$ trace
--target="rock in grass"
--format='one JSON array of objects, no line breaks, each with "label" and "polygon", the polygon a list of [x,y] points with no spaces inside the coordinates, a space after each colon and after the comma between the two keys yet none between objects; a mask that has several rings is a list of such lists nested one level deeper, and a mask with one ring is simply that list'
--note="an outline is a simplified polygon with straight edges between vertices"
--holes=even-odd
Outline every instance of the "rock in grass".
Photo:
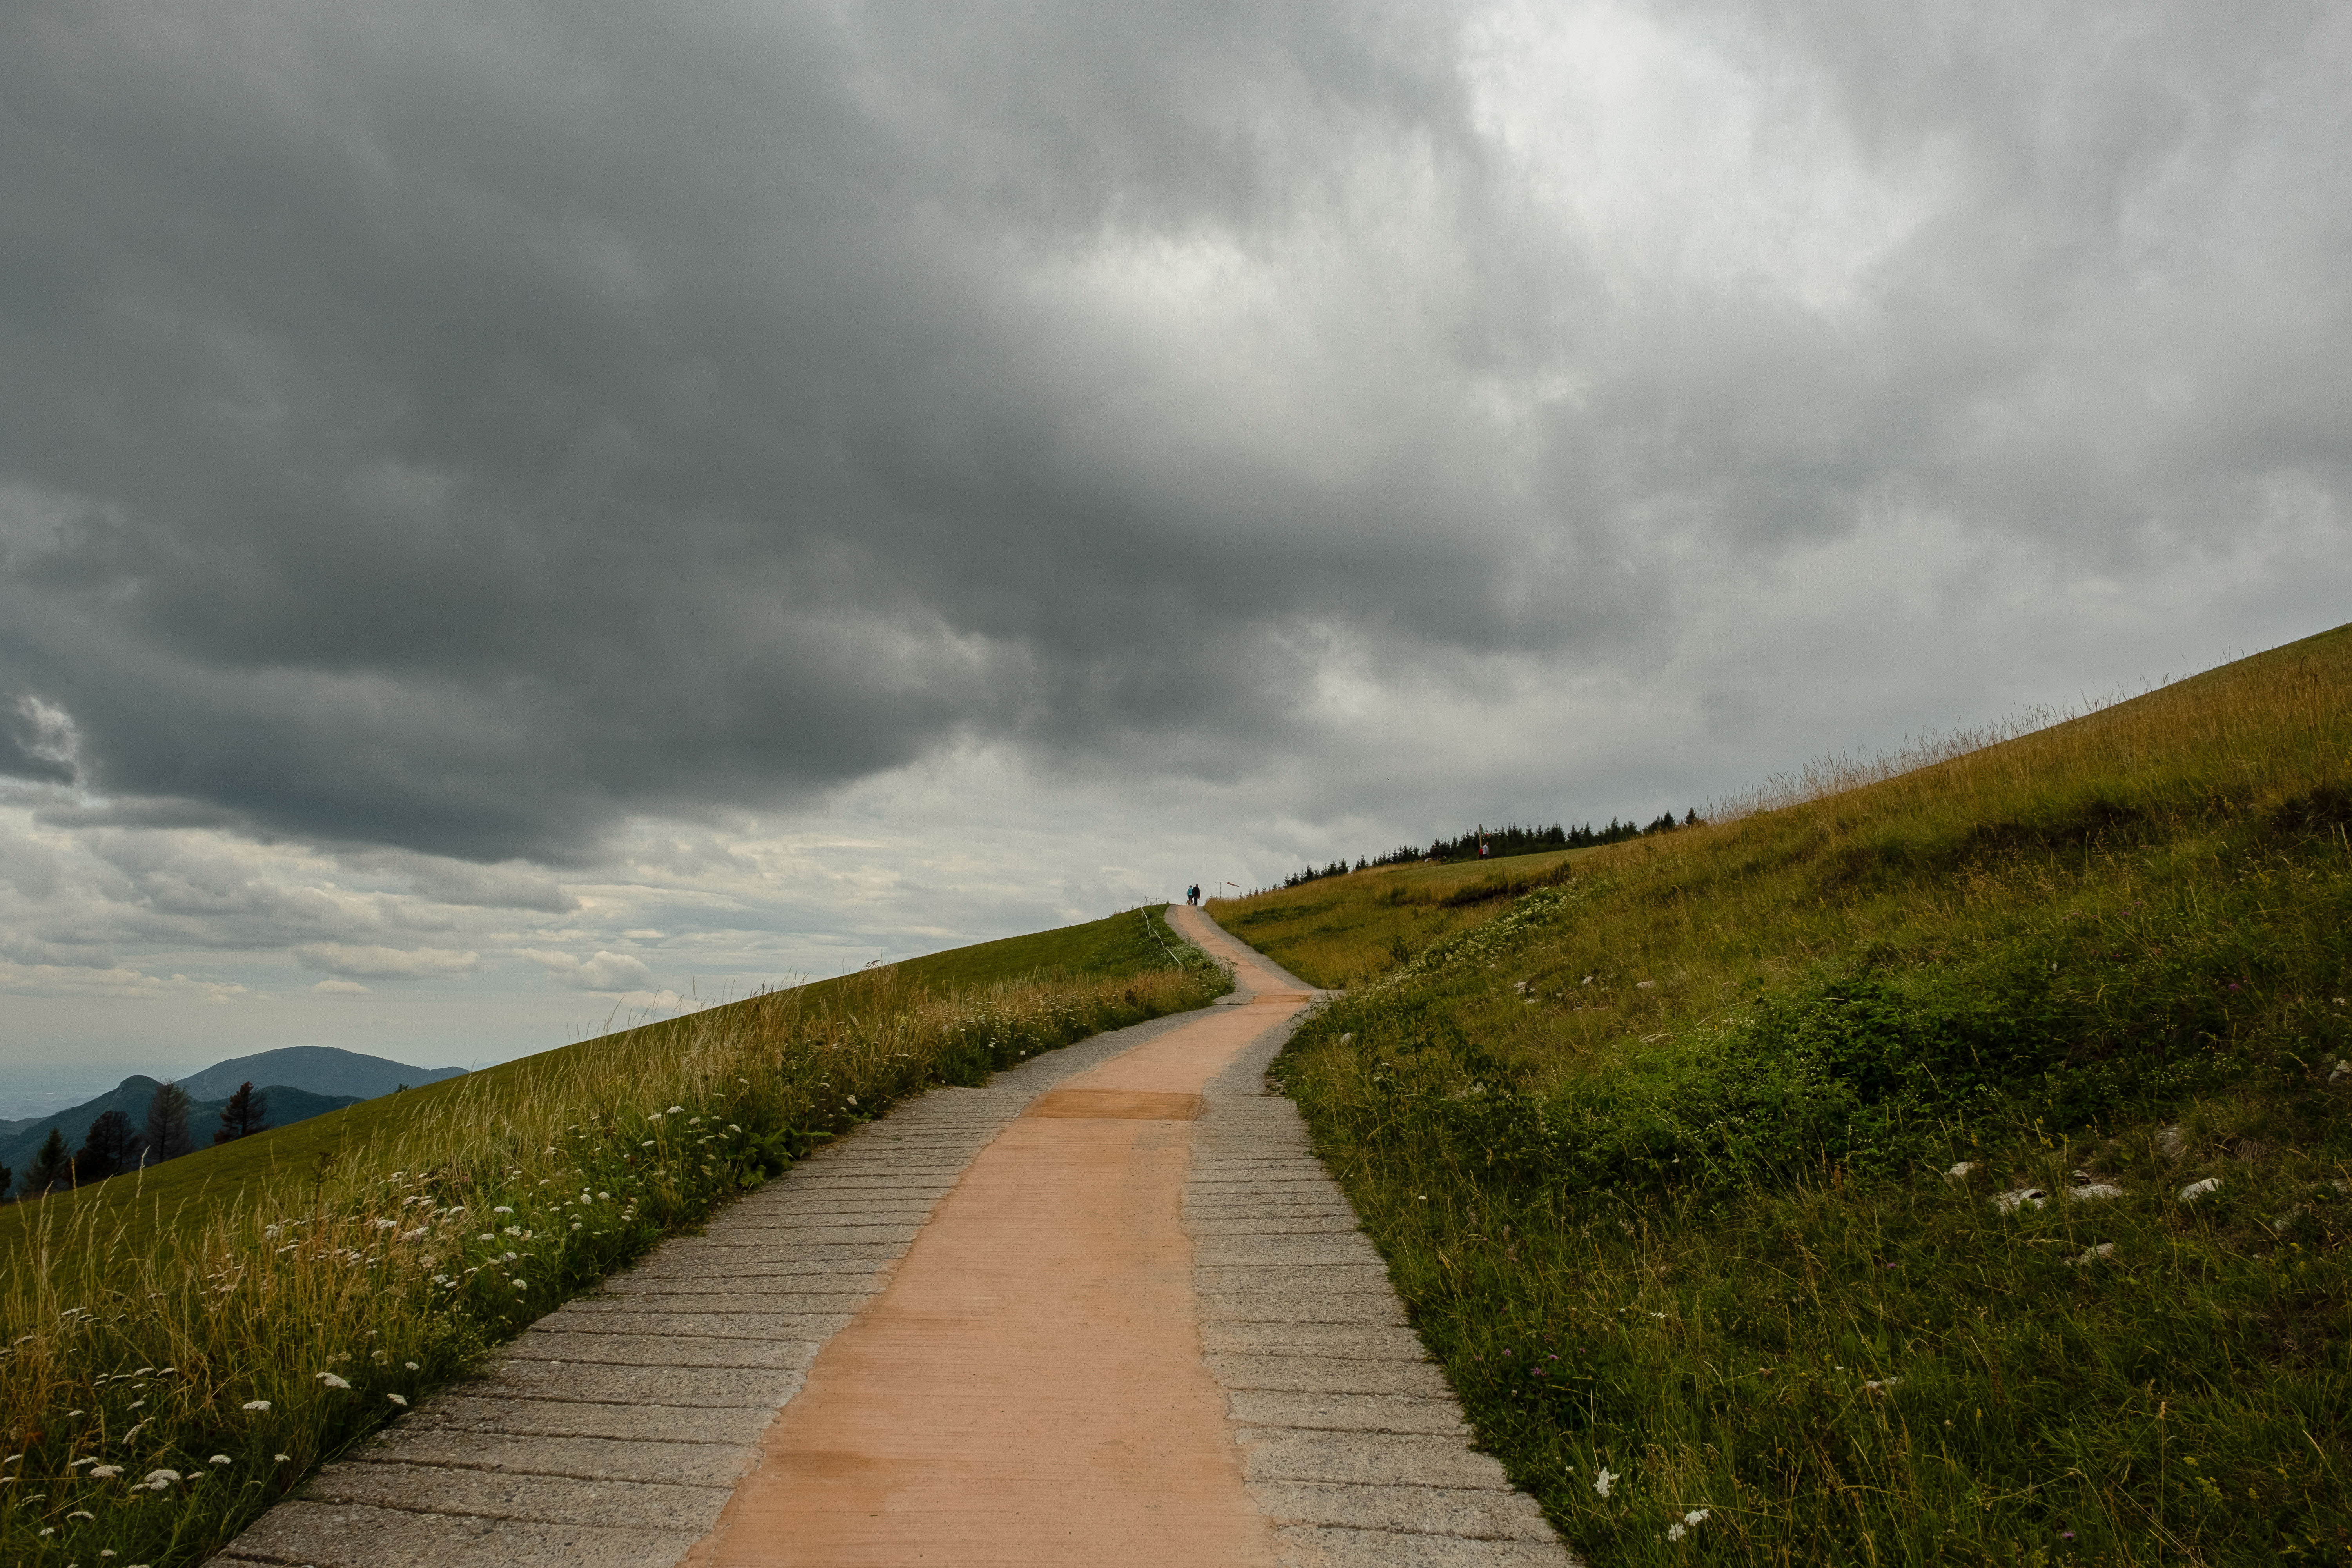
[{"label": "rock in grass", "polygon": [[2095,1245],[2080,1255],[2070,1260],[2075,1267],[2086,1266],[2114,1258],[2115,1244],[2108,1242]]},{"label": "rock in grass", "polygon": [[2117,1185],[2094,1182],[2075,1185],[2068,1190],[2068,1197],[2079,1201],[2093,1201],[2116,1198],[2126,1195],[2126,1190]]},{"label": "rock in grass", "polygon": [[1997,1211],[2005,1214],[2014,1213],[2029,1204],[2037,1209],[2046,1206],[2048,1194],[2042,1188],[2025,1187],[1998,1194],[1990,1201]]},{"label": "rock in grass", "polygon": [[2208,1177],[2184,1186],[2178,1195],[2183,1204],[2193,1203],[2220,1189],[2222,1184],[2219,1178]]},{"label": "rock in grass", "polygon": [[2154,1142],[2157,1152],[2169,1162],[2178,1163],[2187,1152],[2185,1135],[2181,1127],[2174,1125],[2164,1128],[2157,1134]]}]

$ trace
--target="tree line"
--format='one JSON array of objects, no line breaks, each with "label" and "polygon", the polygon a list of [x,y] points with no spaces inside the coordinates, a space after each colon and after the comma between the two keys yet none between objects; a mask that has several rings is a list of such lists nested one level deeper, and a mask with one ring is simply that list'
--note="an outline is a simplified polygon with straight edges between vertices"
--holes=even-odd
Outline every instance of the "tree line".
[{"label": "tree line", "polygon": [[[136,1127],[122,1109],[108,1109],[91,1121],[79,1150],[70,1150],[61,1129],[53,1126],[16,1187],[19,1196],[28,1198],[100,1180],[188,1153],[194,1147],[189,1121],[193,1098],[176,1083],[161,1083],[148,1106],[143,1124]],[[268,1108],[267,1096],[247,1079],[224,1105],[210,1142],[216,1146],[266,1130]],[[0,1164],[0,1202],[10,1191],[12,1172]]]},{"label": "tree line", "polygon": [[1425,847],[1408,844],[1375,858],[1359,858],[1351,867],[1345,859],[1336,859],[1318,869],[1311,865],[1285,878],[1282,886],[1287,889],[1329,877],[1381,867],[1427,862],[1445,863],[1481,858],[1490,859],[1556,850],[1603,846],[1702,824],[1695,807],[1679,819],[1669,810],[1644,825],[1612,817],[1605,827],[1595,827],[1590,821],[1573,829],[1556,823],[1546,828],[1507,826],[1491,830],[1479,826],[1452,838],[1435,838]]}]

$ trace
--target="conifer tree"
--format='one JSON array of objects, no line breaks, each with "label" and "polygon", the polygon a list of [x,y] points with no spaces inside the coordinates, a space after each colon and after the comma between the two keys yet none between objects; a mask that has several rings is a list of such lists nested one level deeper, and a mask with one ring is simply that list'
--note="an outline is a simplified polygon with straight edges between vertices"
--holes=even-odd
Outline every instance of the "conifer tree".
[{"label": "conifer tree", "polygon": [[159,1086],[150,1103],[145,1119],[144,1138],[149,1158],[159,1163],[190,1152],[193,1145],[188,1123],[191,1098],[177,1083],[164,1082]]},{"label": "conifer tree", "polygon": [[225,1143],[263,1130],[267,1125],[268,1104],[266,1096],[257,1090],[250,1080],[246,1080],[224,1107],[220,1114],[221,1126],[214,1134],[214,1144]]},{"label": "conifer tree", "polygon": [[135,1163],[140,1140],[127,1115],[118,1108],[102,1112],[89,1127],[82,1147],[73,1156],[74,1179],[77,1184],[110,1176]]},{"label": "conifer tree", "polygon": [[72,1161],[61,1129],[52,1126],[47,1138],[39,1147],[21,1183],[23,1195],[29,1197],[38,1196],[55,1188],[71,1186],[73,1179]]}]

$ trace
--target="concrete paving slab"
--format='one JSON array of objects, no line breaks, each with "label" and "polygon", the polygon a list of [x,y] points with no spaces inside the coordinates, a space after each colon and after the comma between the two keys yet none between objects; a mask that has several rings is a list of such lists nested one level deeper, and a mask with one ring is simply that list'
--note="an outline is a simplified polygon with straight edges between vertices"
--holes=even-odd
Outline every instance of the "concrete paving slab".
[{"label": "concrete paving slab", "polygon": [[635,1527],[609,1528],[543,1524],[485,1515],[463,1515],[319,1503],[298,1500],[278,1504],[212,1561],[216,1563],[265,1564],[283,1568],[452,1568],[463,1564],[499,1564],[502,1568],[670,1568],[692,1542],[683,1532]]},{"label": "concrete paving slab", "polygon": [[1354,1289],[1311,1291],[1203,1291],[1201,1298],[1204,1321],[1359,1323],[1404,1323],[1407,1318],[1385,1278],[1376,1285]]},{"label": "concrete paving slab", "polygon": [[303,1490],[310,1500],[433,1512],[473,1514],[532,1522],[676,1531],[689,1529],[724,1498],[728,1489],[532,1475],[505,1475],[436,1466],[349,1459],[325,1467]]},{"label": "concrete paving slab", "polygon": [[355,1453],[354,1460],[595,1481],[613,1480],[731,1489],[758,1452],[754,1444],[684,1443],[570,1436],[488,1432],[404,1423]]},{"label": "concrete paving slab", "polygon": [[1511,1489],[1499,1464],[1491,1457],[1473,1451],[1458,1440],[1433,1435],[1301,1433],[1276,1428],[1244,1428],[1240,1433],[1248,1474],[1255,1479],[1506,1491]]},{"label": "concrete paving slab", "polygon": [[1266,1323],[1204,1321],[1202,1331],[1203,1350],[1213,1353],[1243,1354],[1279,1354],[1349,1359],[1420,1362],[1429,1359],[1418,1337],[1404,1326],[1389,1324]]},{"label": "concrete paving slab", "polygon": [[807,1318],[838,1315],[771,1311],[718,1312],[665,1310],[649,1306],[633,1311],[560,1312],[533,1325],[534,1333],[562,1334],[615,1334],[778,1342],[796,1338]]},{"label": "concrete paving slab", "polygon": [[770,1417],[770,1406],[700,1406],[694,1436],[680,1436],[676,1407],[496,1397],[475,1394],[447,1394],[426,1402],[400,1423],[399,1431],[446,1430],[463,1433],[595,1438],[730,1448],[751,1444]]},{"label": "concrete paving slab", "polygon": [[1491,1541],[1461,1536],[1313,1527],[1281,1529],[1278,1537],[1286,1554],[1286,1563],[1300,1568],[1559,1568],[1567,1558],[1558,1541]]},{"label": "concrete paving slab", "polygon": [[1394,1395],[1311,1394],[1280,1391],[1236,1389],[1229,1391],[1231,1415],[1238,1426],[1335,1431],[1428,1433],[1466,1439],[1473,1434],[1453,1399]]},{"label": "concrete paving slab", "polygon": [[1553,1534],[1533,1500],[1517,1492],[1488,1489],[1465,1491],[1420,1485],[1338,1485],[1274,1482],[1259,1486],[1255,1493],[1277,1525],[1337,1527],[1490,1541],[1549,1542]]},{"label": "concrete paving slab", "polygon": [[666,1369],[803,1370],[814,1350],[808,1342],[667,1336],[635,1333],[554,1332],[535,1327],[507,1349],[509,1362],[541,1361],[629,1366],[656,1366]]},{"label": "concrete paving slab", "polygon": [[590,1404],[617,1404],[678,1412],[673,1418],[681,1431],[693,1431],[693,1412],[734,1406],[774,1410],[798,1388],[802,1374],[785,1368],[755,1372],[524,1360],[500,1360],[478,1379],[458,1387],[471,1394]]},{"label": "concrete paving slab", "polygon": [[1308,1393],[1348,1393],[1450,1397],[1452,1391],[1436,1367],[1418,1361],[1376,1362],[1260,1354],[1247,1355],[1211,1354],[1205,1358],[1214,1373],[1228,1387]]}]

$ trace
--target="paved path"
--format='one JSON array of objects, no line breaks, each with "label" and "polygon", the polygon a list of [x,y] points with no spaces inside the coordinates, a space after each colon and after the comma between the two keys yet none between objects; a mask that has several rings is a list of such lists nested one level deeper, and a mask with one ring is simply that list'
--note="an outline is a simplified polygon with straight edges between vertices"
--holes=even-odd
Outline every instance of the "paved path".
[{"label": "paved path", "polygon": [[1423,1355],[1345,1200],[1308,1153],[1296,1109],[1263,1089],[1263,1071],[1311,992],[1186,908],[1176,923],[1236,965],[1239,990],[1215,1007],[1097,1037],[999,1075],[984,1089],[936,1089],[801,1164],[610,1284],[534,1324],[480,1380],[433,1400],[267,1516],[215,1561],[345,1568],[501,1563],[731,1567],[788,1563],[1098,1563],[1561,1565],[1570,1563],[1529,1500],[1507,1489],[1492,1459],[1472,1453],[1452,1394]]}]

